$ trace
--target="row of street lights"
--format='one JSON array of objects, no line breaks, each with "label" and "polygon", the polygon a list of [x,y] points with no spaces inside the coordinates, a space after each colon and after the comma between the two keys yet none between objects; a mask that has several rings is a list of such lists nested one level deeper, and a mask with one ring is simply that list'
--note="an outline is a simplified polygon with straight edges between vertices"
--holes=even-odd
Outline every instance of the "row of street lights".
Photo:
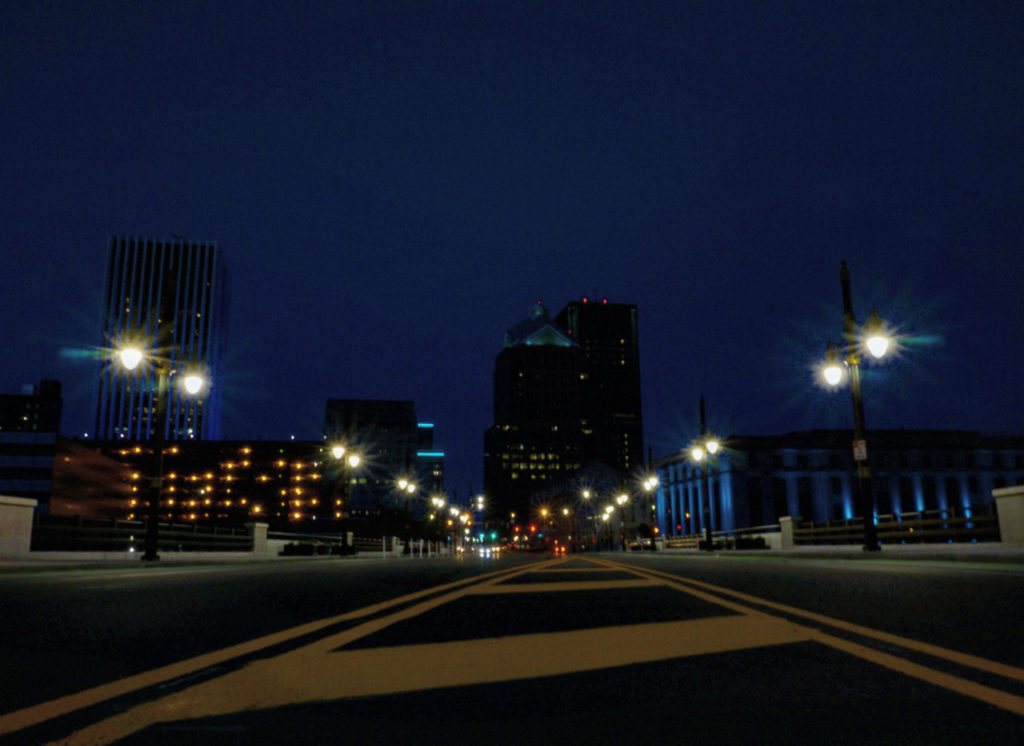
[{"label": "row of street lights", "polygon": [[[593,522],[595,533],[599,530],[610,530],[617,510],[619,521],[619,543],[624,550],[627,544],[626,529],[626,507],[633,497],[627,488],[621,488],[614,491],[610,502],[604,505],[600,515],[595,511],[594,506],[597,496],[596,492],[588,488],[584,488],[580,491],[581,507],[586,506]],[[649,498],[660,484],[659,478],[652,473],[646,476],[641,483],[642,494],[645,498]],[[563,512],[567,517],[570,512],[568,508],[563,508]]]},{"label": "row of street lights", "polygon": [[[865,529],[864,550],[876,551],[880,548],[874,514],[874,500],[868,463],[860,369],[863,351],[875,359],[884,358],[891,346],[891,339],[875,308],[861,329],[857,327],[852,306],[849,269],[843,260],[840,273],[843,302],[843,340],[838,346],[829,341],[822,373],[825,383],[834,387],[842,383],[847,373],[850,381],[853,407],[854,433],[853,453],[857,468],[861,511]],[[185,393],[196,397],[208,384],[201,372],[193,368],[172,369],[172,360],[166,353],[172,345],[173,292],[162,292],[156,350],[165,354],[147,354],[140,343],[125,344],[118,352],[117,359],[125,371],[134,372],[147,360],[155,367],[157,388],[153,403],[151,427],[154,464],[150,483],[144,561],[158,560],[159,509],[163,478],[163,457],[167,411],[171,376],[178,372]],[[701,469],[704,521],[704,550],[713,550],[711,519],[710,480],[711,459],[719,451],[720,443],[707,429],[704,396],[700,397],[701,438],[690,447],[690,457]],[[347,498],[349,471],[358,468],[362,460],[359,454],[342,444],[331,446],[331,455],[342,465],[343,501]],[[625,548],[625,507],[631,496],[621,490],[614,498],[614,505],[606,505],[599,520],[608,524],[617,504],[621,521],[620,540]],[[396,482],[407,503],[418,486],[404,476]],[[658,487],[658,478],[652,474],[643,481],[643,491],[649,495]],[[451,515],[465,525],[468,517],[453,507]],[[584,503],[588,504],[593,492],[586,488],[581,493]],[[431,502],[438,511],[444,508],[440,498],[434,497]],[[483,510],[482,497],[477,508]],[[596,524],[597,518],[592,508],[591,512]],[[167,282],[173,285],[173,276]]]}]

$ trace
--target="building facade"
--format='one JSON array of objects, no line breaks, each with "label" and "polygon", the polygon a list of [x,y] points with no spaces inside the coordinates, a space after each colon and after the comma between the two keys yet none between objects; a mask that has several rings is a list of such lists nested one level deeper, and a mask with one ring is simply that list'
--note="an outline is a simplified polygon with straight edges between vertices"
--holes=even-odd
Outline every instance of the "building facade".
[{"label": "building facade", "polygon": [[[350,469],[343,464],[336,467],[353,476],[349,498],[350,514],[352,518],[373,518],[383,511],[423,512],[419,509],[429,502],[430,494],[444,490],[444,452],[435,449],[433,442],[433,424],[418,422],[413,401],[345,399],[329,399],[326,405],[324,428],[324,442],[329,448],[338,443],[360,455],[360,466]],[[401,492],[397,483],[404,479],[415,485],[415,492]]]},{"label": "building facade", "polygon": [[[268,522],[274,529],[334,530],[343,516],[342,490],[331,480],[330,457],[322,443],[303,441],[185,441],[166,444],[164,451],[164,478],[159,515],[161,521],[238,527],[253,521]],[[147,517],[149,474],[154,461],[150,443],[119,440],[78,444],[96,452],[91,458],[82,453],[77,454],[78,465],[59,464],[54,476],[55,482],[78,481],[79,511],[61,510],[65,514],[95,515],[98,503],[107,516],[139,521]],[[121,470],[95,471],[97,458],[108,459],[121,465]],[[92,478],[86,481],[79,476],[87,468]],[[110,516],[112,501],[120,506]],[[76,492],[68,491],[67,497],[76,497]],[[63,491],[54,501],[64,500]]]},{"label": "building facade", "polygon": [[60,381],[43,379],[37,386],[26,385],[20,394],[0,394],[0,495],[38,500],[37,510],[45,512],[48,508],[52,487],[52,474],[57,448],[63,405]]},{"label": "building facade", "polygon": [[[785,515],[817,522],[857,518],[858,483],[850,430],[797,431],[779,436],[734,436],[723,441],[723,448],[712,461],[708,479],[712,530],[731,530],[774,524]],[[970,509],[990,503],[992,489],[1024,484],[1024,434],[990,435],[974,431],[930,431],[898,430],[869,432],[869,462],[876,515],[903,514],[933,510]],[[702,469],[680,454],[658,460],[655,465],[660,482],[656,495],[658,527],[664,537],[700,534],[705,528]]]},{"label": "building facade", "polygon": [[505,523],[514,513],[521,517],[529,514],[531,496],[553,480],[561,480],[581,466],[584,458],[580,392],[581,362],[580,348],[550,316],[542,304],[532,307],[529,317],[506,332],[502,349],[495,359],[494,376],[494,423],[484,434],[484,491],[492,507],[491,514]]},{"label": "building facade", "polygon": [[494,372],[494,423],[485,433],[485,493],[497,506],[500,519],[509,526],[512,512],[526,517],[546,494],[588,464],[602,463],[625,478],[643,464],[643,444],[637,310],[635,305],[583,301],[569,303],[553,320],[539,303],[528,318],[507,332],[503,348],[496,358]]},{"label": "building facade", "polygon": [[[226,338],[228,299],[227,274],[222,254],[217,242],[198,242],[177,238],[169,240],[117,237],[110,240],[102,320],[102,349],[107,351],[100,365],[94,437],[100,440],[146,440],[153,436],[158,373],[154,364],[144,365],[130,374],[116,364],[113,351],[129,343],[143,347],[149,360],[159,357],[167,362],[173,376],[188,370],[199,370],[209,383],[197,399],[187,396],[176,386],[170,386],[165,427],[166,440],[217,439],[220,435],[221,404],[220,369]],[[158,335],[165,314],[171,331],[167,349],[158,349]]]},{"label": "building facade", "polygon": [[638,311],[635,305],[590,301],[586,299],[569,303],[555,318],[581,350],[580,399],[582,403],[581,422],[585,462],[600,461],[627,475],[643,463],[643,434],[638,329]]}]

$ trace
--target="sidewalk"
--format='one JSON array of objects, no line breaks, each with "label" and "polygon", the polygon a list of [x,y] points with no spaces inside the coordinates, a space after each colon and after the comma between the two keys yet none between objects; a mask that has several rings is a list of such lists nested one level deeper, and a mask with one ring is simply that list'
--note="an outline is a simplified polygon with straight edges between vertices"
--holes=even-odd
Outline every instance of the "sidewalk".
[{"label": "sidewalk", "polygon": [[[800,560],[899,561],[941,562],[954,564],[981,563],[1024,566],[1024,547],[1014,547],[999,543],[984,544],[948,544],[884,545],[879,552],[867,552],[859,545],[825,546],[804,546],[783,550],[720,550],[710,553],[694,549],[665,549],[654,552],[643,552],[642,556],[746,558]],[[69,558],[65,552],[58,558],[35,557],[12,559],[0,558],[0,575],[13,572],[34,572],[107,569],[138,570],[173,567],[279,563],[284,562],[332,562],[379,558],[379,554],[365,553],[348,556],[279,556],[244,553],[214,555],[210,553],[167,552],[162,554],[159,562],[142,562],[138,555],[125,554],[119,559],[89,557]],[[640,552],[624,553],[639,556]]]},{"label": "sidewalk", "polygon": [[867,552],[859,545],[821,546],[801,546],[783,550],[720,550],[713,553],[704,552],[694,549],[666,549],[661,552],[667,555],[719,555],[723,557],[747,557],[799,559],[832,559],[878,561],[890,560],[907,561],[913,560],[934,562],[1018,564],[1024,566],[1024,547],[1016,547],[994,542],[985,544],[945,544],[883,545],[879,552]]},{"label": "sidewalk", "polygon": [[286,562],[325,562],[346,561],[358,558],[358,555],[340,556],[275,556],[265,555],[255,556],[250,553],[240,553],[233,555],[212,556],[208,553],[191,554],[182,552],[162,553],[160,560],[153,562],[143,562],[138,555],[125,554],[123,559],[99,558],[69,558],[65,555],[57,559],[37,557],[10,559],[0,558],[0,575],[11,572],[35,572],[102,569],[141,570],[174,567],[281,563]]}]

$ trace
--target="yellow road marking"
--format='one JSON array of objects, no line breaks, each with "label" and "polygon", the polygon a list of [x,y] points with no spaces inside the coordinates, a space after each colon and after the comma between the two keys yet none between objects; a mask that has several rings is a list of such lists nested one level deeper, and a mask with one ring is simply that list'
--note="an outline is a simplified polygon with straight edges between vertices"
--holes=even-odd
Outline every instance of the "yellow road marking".
[{"label": "yellow road marking", "polygon": [[[1010,665],[944,648],[909,638],[899,636],[772,601],[697,580],[673,575],[657,570],[649,570],[645,569],[638,571],[643,575],[652,576],[709,589],[719,593],[831,626],[902,647],[1007,678],[1024,681],[1024,670]],[[706,595],[702,598],[722,603],[723,599],[717,599],[713,596]],[[618,569],[625,569],[629,566],[609,563],[609,565]],[[630,567],[634,572],[638,569]]]},{"label": "yellow road marking", "polygon": [[603,573],[622,572],[617,568],[595,567],[574,567],[544,567],[531,570],[531,573]]},{"label": "yellow road marking", "polygon": [[11,733],[101,702],[182,677],[224,662],[345,622],[368,616],[431,594],[492,578],[512,576],[528,570],[530,566],[525,568],[505,569],[430,588],[330,618],[315,621],[148,671],[9,713],[0,716],[0,735]]},{"label": "yellow road marking", "polygon": [[[739,610],[756,611],[689,588],[691,584],[841,629],[960,664],[964,666],[1018,680],[1024,680],[1024,670],[1012,666],[895,635],[812,612],[766,600],[747,594],[707,583],[654,570],[631,568],[639,574],[673,580],[669,584],[700,597]],[[819,631],[814,637],[816,641],[907,675],[985,702],[1020,715],[1024,715],[1024,698],[920,665],[899,657],[881,652]],[[609,566],[625,568],[629,566],[608,562]]]},{"label": "yellow road marking", "polygon": [[443,687],[463,686],[548,676],[810,640],[809,630],[781,620],[754,615],[724,617],[440,643],[333,652],[314,661],[305,649],[254,662],[244,668],[126,712],[86,728],[61,742],[70,746],[107,743],[161,722],[225,715],[241,711],[336,699],[381,695]]},{"label": "yellow road marking", "polygon": [[647,578],[632,580],[582,581],[523,583],[519,582],[512,584],[507,583],[491,584],[475,587],[469,591],[474,595],[530,593],[547,592],[558,591],[556,592],[595,590],[610,590],[643,587],[668,586],[664,581]]},{"label": "yellow road marking", "polygon": [[814,639],[839,650],[898,672],[938,686],[985,702],[1019,715],[1024,715],[1024,697],[1018,696],[920,665],[894,655],[886,653],[843,639],[820,633]]},{"label": "yellow road marking", "polygon": [[[724,595],[985,670],[1024,679],[1020,669],[933,646],[676,575],[595,559],[583,560],[599,565],[597,572],[624,571],[636,580],[557,582],[502,585],[508,578],[536,572],[581,571],[577,568],[561,568],[566,558],[541,565],[529,565],[445,584],[333,618],[312,623],[39,706],[0,717],[0,734],[27,726],[22,724],[4,731],[11,717],[64,702],[64,710],[37,718],[36,723],[93,703],[65,707],[74,699],[146,678],[149,683],[127,687],[122,694],[244,654],[230,651],[252,651],[348,620],[356,619],[433,594],[429,599],[269,659],[257,660],[237,670],[149,702],[81,730],[60,743],[77,744],[108,743],[160,722],[206,717],[298,703],[539,677],[794,642],[814,641],[904,674],[1019,714],[1024,714],[1024,698],[949,675],[732,601]],[[510,594],[590,589],[603,590],[664,585],[738,613],[733,616],[427,644],[339,651],[346,644],[460,598],[482,594]],[[170,676],[166,672],[202,660],[206,662]],[[119,695],[109,693],[96,701]]]}]

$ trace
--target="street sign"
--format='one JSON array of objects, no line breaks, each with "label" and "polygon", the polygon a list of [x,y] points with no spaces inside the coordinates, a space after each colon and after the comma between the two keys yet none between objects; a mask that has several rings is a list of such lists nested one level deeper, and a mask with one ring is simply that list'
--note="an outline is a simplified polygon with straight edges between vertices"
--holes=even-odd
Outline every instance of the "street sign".
[{"label": "street sign", "polygon": [[865,440],[858,440],[853,442],[853,452],[855,461],[867,461],[867,448]]}]

